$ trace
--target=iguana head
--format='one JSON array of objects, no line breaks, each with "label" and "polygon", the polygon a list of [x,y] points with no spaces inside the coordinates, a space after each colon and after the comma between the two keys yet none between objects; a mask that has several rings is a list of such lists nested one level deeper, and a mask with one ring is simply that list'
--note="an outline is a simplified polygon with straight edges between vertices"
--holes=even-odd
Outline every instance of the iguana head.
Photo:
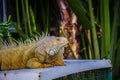
[{"label": "iguana head", "polygon": [[53,56],[58,53],[59,50],[64,49],[64,47],[66,47],[68,43],[67,39],[64,37],[55,37],[55,41],[51,43],[53,43],[53,44],[51,48],[52,49],[47,50],[50,51],[48,53],[52,56]]},{"label": "iguana head", "polygon": [[[68,43],[68,42],[67,38],[63,37],[59,37],[51,36],[49,37],[47,37],[42,40],[39,44],[39,46],[37,46],[36,51],[35,57],[36,56],[37,58],[38,56],[40,60],[41,58],[43,62],[51,62],[52,59],[51,58],[56,55],[60,52],[62,55],[64,51],[64,47],[66,47]],[[42,59],[41,56],[45,57]]]}]

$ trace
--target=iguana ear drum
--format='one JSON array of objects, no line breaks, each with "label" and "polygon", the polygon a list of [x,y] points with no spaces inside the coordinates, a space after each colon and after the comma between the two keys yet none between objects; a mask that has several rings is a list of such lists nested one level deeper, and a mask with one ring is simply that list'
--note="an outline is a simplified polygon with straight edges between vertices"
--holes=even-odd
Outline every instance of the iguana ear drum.
[{"label": "iguana ear drum", "polygon": [[60,48],[56,47],[52,49],[50,49],[49,54],[52,56],[58,53],[58,49]]},{"label": "iguana ear drum", "polygon": [[55,55],[54,49],[53,51],[52,48],[49,52],[49,53],[51,56]]}]

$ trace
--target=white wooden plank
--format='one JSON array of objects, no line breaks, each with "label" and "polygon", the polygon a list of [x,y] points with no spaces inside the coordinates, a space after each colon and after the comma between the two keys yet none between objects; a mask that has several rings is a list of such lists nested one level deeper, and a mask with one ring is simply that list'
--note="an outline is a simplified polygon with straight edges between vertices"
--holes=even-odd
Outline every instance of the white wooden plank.
[{"label": "white wooden plank", "polygon": [[[44,71],[41,75],[41,79],[44,80],[54,79],[62,76],[68,75],[73,73],[86,71],[96,69],[106,68],[111,67],[111,65],[109,61],[110,60],[73,60],[67,61],[68,60],[65,61],[67,65],[62,67],[51,68],[49,71],[45,72]],[[44,76],[48,75],[47,76],[47,77]]]},{"label": "white wooden plank", "polygon": [[50,80],[60,77],[71,74],[76,72],[80,72],[90,70],[103,68],[107,68],[111,67],[111,64],[109,60],[65,60],[65,62],[66,66],[58,66],[50,68],[34,69],[28,69],[14,70],[4,71],[0,71],[0,80]]}]

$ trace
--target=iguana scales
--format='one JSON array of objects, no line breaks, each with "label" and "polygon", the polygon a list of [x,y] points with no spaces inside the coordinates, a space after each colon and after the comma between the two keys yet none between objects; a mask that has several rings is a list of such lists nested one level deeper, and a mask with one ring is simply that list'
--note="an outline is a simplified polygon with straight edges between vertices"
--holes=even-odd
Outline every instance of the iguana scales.
[{"label": "iguana scales", "polygon": [[32,68],[45,68],[55,66],[62,66],[64,65],[63,56],[64,48],[67,44],[68,43],[67,39],[63,37],[47,36],[43,36],[39,38],[36,38],[36,40],[29,41],[31,42],[27,44],[22,43],[17,46],[15,45],[11,47],[11,45],[10,44],[6,45],[3,46],[7,47],[2,49],[0,51],[0,69],[3,70],[11,70],[15,69]]}]

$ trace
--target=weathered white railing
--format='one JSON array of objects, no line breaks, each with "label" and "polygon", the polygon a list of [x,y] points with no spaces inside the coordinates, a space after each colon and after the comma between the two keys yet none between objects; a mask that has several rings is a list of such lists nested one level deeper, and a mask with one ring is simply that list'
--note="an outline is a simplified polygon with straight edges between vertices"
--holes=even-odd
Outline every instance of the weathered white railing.
[{"label": "weathered white railing", "polygon": [[49,68],[35,69],[28,69],[14,70],[4,71],[0,71],[0,80],[50,80],[54,79],[67,75],[72,74],[77,72],[81,72],[91,70],[105,68],[109,68],[111,67],[111,63],[110,60],[65,60],[65,62],[66,66],[58,66]]}]

